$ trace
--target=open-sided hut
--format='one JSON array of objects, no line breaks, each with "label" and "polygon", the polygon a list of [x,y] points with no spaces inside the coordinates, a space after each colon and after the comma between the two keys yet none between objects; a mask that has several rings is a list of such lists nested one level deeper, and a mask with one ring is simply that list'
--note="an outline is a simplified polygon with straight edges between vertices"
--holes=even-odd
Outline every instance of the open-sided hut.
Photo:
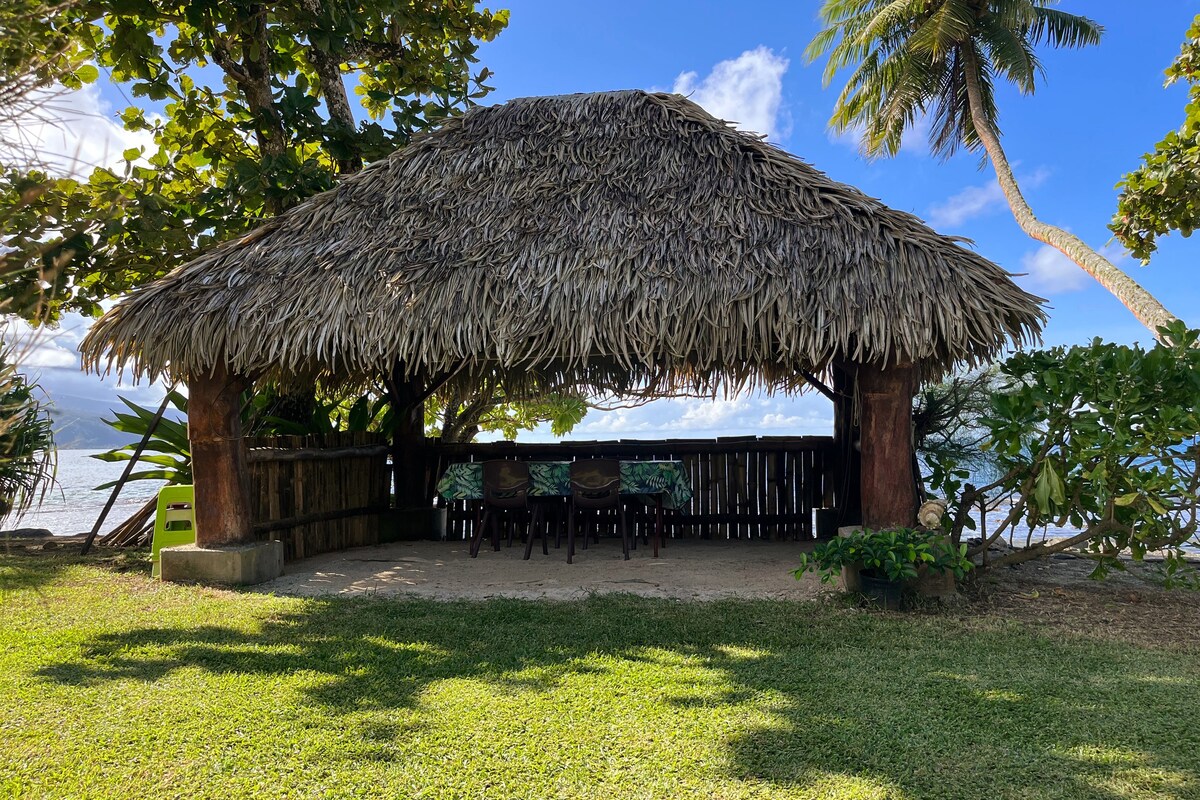
[{"label": "open-sided hut", "polygon": [[470,111],[235,241],[226,242],[123,300],[99,321],[82,346],[89,369],[123,363],[142,376],[168,375],[189,383],[199,542],[214,545],[251,539],[239,478],[244,463],[238,441],[237,392],[248,381],[266,378],[294,385],[385,378],[408,423],[397,441],[398,455],[421,434],[420,403],[436,386],[501,371],[507,381],[600,386],[634,392],[656,387],[796,389],[815,379],[835,398],[840,436],[860,421],[862,509],[866,525],[912,524],[915,507],[909,409],[917,382],[1037,337],[1044,318],[1037,299],[1021,290],[1001,268],[920,222],[828,177],[802,161],[719,120],[679,95],[622,91],[524,99]]}]

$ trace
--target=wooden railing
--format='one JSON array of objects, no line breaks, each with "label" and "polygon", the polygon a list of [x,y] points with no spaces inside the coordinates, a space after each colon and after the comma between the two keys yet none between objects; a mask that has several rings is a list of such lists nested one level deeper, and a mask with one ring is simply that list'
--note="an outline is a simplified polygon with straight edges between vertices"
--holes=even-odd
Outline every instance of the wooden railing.
[{"label": "wooden railing", "polygon": [[615,458],[625,460],[669,459],[683,461],[694,492],[691,504],[665,517],[670,535],[696,535],[706,538],[814,538],[814,510],[835,507],[838,500],[834,477],[835,446],[832,437],[735,437],[710,440],[616,441],[537,444],[512,442],[456,444],[431,443],[427,487],[431,499],[447,508],[447,535],[453,539],[468,535],[476,513],[472,503],[460,501],[448,502],[435,496],[435,484],[449,463],[498,459],[568,461],[585,458]]},{"label": "wooden railing", "polygon": [[249,473],[249,496],[256,532],[261,539],[277,539],[283,542],[287,561],[343,548],[374,544],[379,541],[380,515],[388,511],[391,483],[386,440],[378,434],[346,432],[320,436],[275,436],[246,438]]}]

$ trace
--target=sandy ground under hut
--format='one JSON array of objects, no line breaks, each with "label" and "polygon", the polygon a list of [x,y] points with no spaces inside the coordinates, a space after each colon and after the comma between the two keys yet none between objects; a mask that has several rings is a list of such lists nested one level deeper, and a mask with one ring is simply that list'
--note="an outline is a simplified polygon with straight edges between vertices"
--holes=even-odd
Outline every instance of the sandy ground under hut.
[{"label": "sandy ground under hut", "polygon": [[804,599],[820,591],[820,582],[811,575],[799,582],[790,575],[804,546],[793,542],[704,541],[700,540],[673,541],[654,559],[649,546],[641,544],[628,561],[623,560],[619,540],[607,538],[585,550],[578,550],[572,565],[565,562],[565,546],[542,556],[538,541],[530,561],[524,561],[522,544],[495,552],[486,544],[477,558],[470,559],[466,542],[402,542],[321,555],[289,564],[281,578],[257,588],[265,591],[298,596],[331,595],[415,596],[437,599],[481,599],[497,597],[566,600],[602,593],[628,593],[650,597],[704,600],[732,597],[749,598]]}]

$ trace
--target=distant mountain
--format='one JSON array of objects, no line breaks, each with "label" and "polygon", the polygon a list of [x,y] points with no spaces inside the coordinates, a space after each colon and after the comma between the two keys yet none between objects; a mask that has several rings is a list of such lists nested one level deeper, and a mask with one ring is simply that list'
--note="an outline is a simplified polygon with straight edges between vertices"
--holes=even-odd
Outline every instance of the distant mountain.
[{"label": "distant mountain", "polygon": [[[56,445],[60,449],[77,449],[97,451],[113,449],[134,441],[134,436],[113,429],[104,423],[104,419],[113,419],[114,409],[126,411],[123,405],[106,400],[99,401],[87,398],[65,395],[56,396],[50,410],[54,428]],[[183,417],[173,409],[168,409],[167,418],[179,420]]]}]

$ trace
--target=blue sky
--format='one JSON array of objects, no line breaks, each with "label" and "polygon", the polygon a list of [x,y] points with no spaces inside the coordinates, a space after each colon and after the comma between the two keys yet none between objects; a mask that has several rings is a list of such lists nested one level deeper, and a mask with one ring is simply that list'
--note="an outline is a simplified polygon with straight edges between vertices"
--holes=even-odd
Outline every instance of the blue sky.
[{"label": "blue sky", "polygon": [[[1122,306],[1071,263],[1026,237],[1017,227],[998,192],[990,166],[965,153],[945,162],[932,159],[920,135],[914,135],[897,158],[867,161],[850,138],[832,136],[825,127],[839,86],[822,87],[821,64],[805,64],[803,49],[819,27],[818,2],[610,2],[602,4],[513,0],[492,6],[511,8],[510,28],[480,50],[480,61],[495,73],[488,103],[526,96],[639,87],[687,93],[715,114],[766,134],[781,147],[892,206],[919,215],[943,233],[969,237],[982,254],[1013,272],[1030,274],[1017,280],[1049,300],[1048,344],[1083,343],[1096,336],[1120,342],[1149,341],[1149,335]],[[1143,268],[1112,246],[1106,226],[1116,205],[1116,182],[1169,130],[1181,124],[1185,88],[1163,89],[1163,77],[1200,2],[1129,3],[1116,0],[1064,0],[1061,9],[1089,15],[1107,28],[1102,45],[1084,50],[1040,52],[1047,75],[1035,96],[1022,96],[1006,86],[998,93],[1003,141],[1032,207],[1045,221],[1064,226],[1113,257],[1173,312],[1194,325],[1200,324],[1200,289],[1192,271],[1200,244],[1174,235],[1163,240],[1151,266]],[[801,434],[828,432],[832,414],[823,398],[669,399],[639,409],[591,413],[572,438]],[[72,119],[53,147],[98,161],[130,143],[110,119],[126,102],[117,88],[103,84],[77,99],[78,108],[97,108],[107,119],[82,114]],[[45,386],[53,393],[106,401],[116,395],[116,381],[82,376],[74,368],[74,349],[82,324],[70,319],[61,334],[33,353]],[[158,389],[146,386],[131,392],[142,402],[151,402]]]}]

